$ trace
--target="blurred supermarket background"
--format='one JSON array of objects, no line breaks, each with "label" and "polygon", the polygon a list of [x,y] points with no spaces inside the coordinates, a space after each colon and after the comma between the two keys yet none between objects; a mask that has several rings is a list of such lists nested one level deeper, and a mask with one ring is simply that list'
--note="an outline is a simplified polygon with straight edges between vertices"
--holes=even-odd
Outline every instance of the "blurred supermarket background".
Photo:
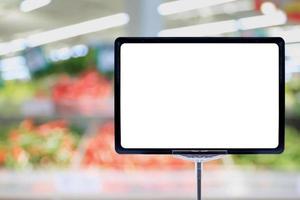
[{"label": "blurred supermarket background", "polygon": [[195,185],[193,164],[168,156],[121,156],[114,153],[113,134],[113,57],[113,40],[119,36],[282,36],[286,42],[286,151],[281,155],[228,156],[223,159],[205,165],[203,190],[205,199],[300,199],[300,0],[175,0],[169,1],[155,0],[0,0],[0,199],[195,199]]}]

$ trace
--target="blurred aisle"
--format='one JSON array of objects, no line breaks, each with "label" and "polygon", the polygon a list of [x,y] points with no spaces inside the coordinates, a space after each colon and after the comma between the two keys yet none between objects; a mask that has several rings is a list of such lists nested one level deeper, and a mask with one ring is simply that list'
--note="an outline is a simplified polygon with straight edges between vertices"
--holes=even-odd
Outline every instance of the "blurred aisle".
[{"label": "blurred aisle", "polygon": [[[0,199],[195,199],[195,183],[193,171],[135,171],[127,172],[100,170],[70,170],[66,171],[52,172],[38,171],[34,173],[28,172],[1,172],[0,191]],[[299,173],[289,173],[269,171],[259,171],[230,169],[209,170],[205,171],[203,185],[203,199],[296,199],[300,198],[299,187]]]}]

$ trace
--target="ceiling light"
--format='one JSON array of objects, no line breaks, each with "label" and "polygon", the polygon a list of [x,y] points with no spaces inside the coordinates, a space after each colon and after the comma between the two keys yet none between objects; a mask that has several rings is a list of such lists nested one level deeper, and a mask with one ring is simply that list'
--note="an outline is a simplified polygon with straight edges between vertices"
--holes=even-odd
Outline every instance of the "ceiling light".
[{"label": "ceiling light", "polygon": [[36,9],[40,8],[47,5],[52,1],[50,0],[23,0],[20,5],[20,10],[23,12],[29,12]]},{"label": "ceiling light", "polygon": [[0,43],[0,56],[3,55],[8,54],[14,52],[20,51],[25,49],[26,47],[26,41],[23,39],[17,39],[7,42]]},{"label": "ceiling light", "polygon": [[123,25],[128,23],[129,22],[129,18],[128,14],[124,13],[120,13],[113,15],[104,17],[83,22],[51,30],[39,33],[32,35],[27,38],[27,42],[28,46],[32,47],[41,45],[73,37],[86,34],[95,32],[111,28]]},{"label": "ceiling light", "polygon": [[18,51],[23,50],[27,47],[34,47],[46,44],[53,42],[78,36],[103,30],[124,25],[129,22],[129,15],[125,13],[116,14],[91,20],[59,28],[39,33],[34,34],[24,39],[18,39],[8,42],[0,43],[0,56],[3,55]]},{"label": "ceiling light", "polygon": [[159,34],[159,36],[165,37],[166,36],[196,36],[215,35],[221,34],[223,33],[234,32],[238,30],[236,25],[236,21],[234,20],[225,20],[227,21],[222,21],[204,24],[183,27],[171,29],[162,30]]},{"label": "ceiling light", "polygon": [[262,2],[260,9],[263,14],[269,14],[273,13],[277,11],[277,9],[274,3],[270,2],[264,2],[263,4]]},{"label": "ceiling light", "polygon": [[244,18],[239,19],[238,22],[240,25],[240,29],[242,30],[246,30],[259,28],[268,27],[272,26],[285,24],[287,21],[287,17],[285,13],[283,11],[277,10],[277,11],[270,14],[257,16],[250,17]]},{"label": "ceiling light", "polygon": [[163,30],[159,32],[159,36],[164,36],[162,37],[169,36],[207,36],[223,34],[224,33],[235,32],[239,30],[246,30],[266,27],[285,24],[287,20],[287,15],[282,11],[278,10],[272,14],[255,16],[251,17],[241,18],[237,20],[229,20],[209,23],[190,26]]},{"label": "ceiling light", "polygon": [[187,11],[201,8],[206,7],[222,4],[234,1],[237,1],[235,0],[177,0],[175,1],[174,1],[163,3],[158,6],[158,12],[162,15],[169,15],[183,12]]}]

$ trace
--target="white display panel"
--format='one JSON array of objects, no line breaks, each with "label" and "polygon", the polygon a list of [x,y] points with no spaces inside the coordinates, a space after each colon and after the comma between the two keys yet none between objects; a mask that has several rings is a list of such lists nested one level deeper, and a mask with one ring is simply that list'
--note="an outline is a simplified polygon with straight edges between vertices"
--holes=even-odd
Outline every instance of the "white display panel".
[{"label": "white display panel", "polygon": [[121,86],[120,90],[121,106],[121,147],[126,148],[201,148],[205,149],[212,148],[228,149],[233,148],[274,148],[278,147],[279,97],[279,50],[277,45],[272,43],[126,43],[121,45],[120,64]]}]

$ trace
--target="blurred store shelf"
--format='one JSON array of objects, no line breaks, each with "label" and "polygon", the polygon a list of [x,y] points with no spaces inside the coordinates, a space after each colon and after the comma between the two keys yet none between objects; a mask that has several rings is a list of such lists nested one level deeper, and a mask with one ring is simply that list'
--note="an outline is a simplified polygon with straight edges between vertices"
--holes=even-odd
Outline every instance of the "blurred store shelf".
[{"label": "blurred store shelf", "polygon": [[[129,171],[83,170],[70,170],[66,171],[25,171],[21,172],[3,171],[0,172],[0,199],[195,199],[195,175],[193,170],[184,171]],[[204,199],[300,199],[300,173],[259,171],[225,168],[216,170],[208,170],[204,172],[203,189]]]},{"label": "blurred store shelf", "polygon": [[[104,101],[99,101],[96,106],[95,103],[96,100],[93,101],[94,104],[89,104],[86,102],[68,102],[63,105],[56,105],[49,99],[34,99],[23,102],[19,110],[8,114],[0,113],[0,123],[13,122],[20,121],[26,118],[37,118],[41,121],[57,119],[65,119],[71,121],[88,121],[92,120],[101,122],[102,121],[111,120],[114,118],[113,107],[113,99],[111,98]],[[79,109],[81,106],[81,110]]]}]

